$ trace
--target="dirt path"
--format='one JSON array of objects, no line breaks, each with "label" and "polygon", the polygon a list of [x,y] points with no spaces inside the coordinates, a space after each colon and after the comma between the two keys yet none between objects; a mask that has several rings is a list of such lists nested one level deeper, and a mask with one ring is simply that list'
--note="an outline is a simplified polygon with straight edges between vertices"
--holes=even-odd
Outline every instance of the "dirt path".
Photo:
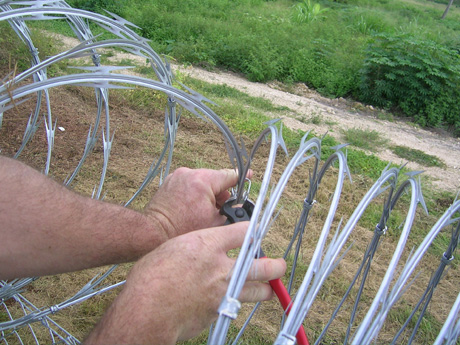
[{"label": "dirt path", "polygon": [[[421,170],[433,178],[433,183],[436,187],[446,190],[456,191],[460,189],[460,140],[417,128],[401,121],[394,121],[378,120],[375,116],[378,112],[370,107],[365,107],[358,103],[353,103],[343,99],[337,99],[333,100],[322,97],[305,86],[300,85],[295,88],[294,93],[284,91],[275,83],[264,84],[251,82],[235,74],[226,72],[212,72],[194,67],[187,67],[173,66],[179,71],[192,77],[206,81],[210,83],[225,84],[253,96],[266,98],[276,105],[286,107],[292,110],[292,116],[283,117],[283,121],[286,126],[293,129],[312,130],[319,135],[327,132],[341,142],[345,142],[341,133],[341,129],[357,128],[376,131],[389,140],[389,145],[399,145],[421,150],[428,154],[436,156],[446,163],[447,168],[424,167],[412,162],[407,165],[412,169]],[[399,164],[406,162],[387,149],[383,149],[375,154],[382,159]],[[314,117],[319,120],[314,123],[304,123]]]},{"label": "dirt path", "polygon": [[[341,131],[350,128],[357,128],[376,131],[389,140],[388,146],[399,145],[421,150],[428,154],[438,157],[446,164],[446,168],[424,167],[412,162],[408,162],[408,167],[414,170],[422,170],[433,179],[434,186],[441,189],[456,192],[460,189],[460,138],[457,139],[417,128],[401,121],[394,121],[378,120],[375,115],[379,112],[371,107],[365,107],[361,104],[343,99],[328,99],[319,95],[302,84],[296,86],[292,92],[286,92],[276,83],[257,83],[251,82],[236,74],[227,72],[214,72],[191,66],[185,67],[177,65],[172,65],[173,72],[182,73],[191,77],[215,84],[224,84],[255,97],[262,97],[271,101],[274,105],[286,107],[292,111],[291,115],[283,117],[283,123],[291,129],[312,130],[317,134],[321,135],[327,132],[341,142],[345,142]],[[140,66],[145,66],[145,59],[134,55],[117,52],[110,59],[113,63],[128,60]],[[407,163],[386,147],[374,154],[382,159],[398,164]],[[59,35],[58,38],[69,48],[79,44],[77,40]],[[320,121],[307,121],[315,117]]]}]

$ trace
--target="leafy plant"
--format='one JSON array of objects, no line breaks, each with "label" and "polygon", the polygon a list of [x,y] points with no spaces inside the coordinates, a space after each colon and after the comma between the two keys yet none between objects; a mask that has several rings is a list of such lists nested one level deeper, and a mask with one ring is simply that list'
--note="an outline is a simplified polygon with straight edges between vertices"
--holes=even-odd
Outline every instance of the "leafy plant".
[{"label": "leafy plant", "polygon": [[317,3],[314,3],[310,0],[304,0],[298,4],[294,6],[294,13],[292,17],[293,21],[297,23],[310,23],[322,17],[328,8],[321,8],[321,5]]},{"label": "leafy plant", "polygon": [[413,117],[420,125],[436,127],[449,126],[460,134],[460,106],[458,102],[460,95],[460,56],[455,50],[447,48],[431,41],[419,40],[407,35],[391,36],[384,34],[375,35],[375,40],[369,47],[362,71],[362,77],[359,96],[362,101],[382,107],[398,110],[407,116]]}]

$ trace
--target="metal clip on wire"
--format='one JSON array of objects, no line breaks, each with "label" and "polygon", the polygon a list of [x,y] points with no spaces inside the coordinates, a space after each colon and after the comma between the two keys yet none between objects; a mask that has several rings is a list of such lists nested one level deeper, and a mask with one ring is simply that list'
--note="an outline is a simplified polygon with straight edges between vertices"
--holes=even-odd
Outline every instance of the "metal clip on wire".
[{"label": "metal clip on wire", "polygon": [[[248,199],[251,188],[251,181],[250,179],[246,177],[243,182],[239,183],[236,188],[232,188],[232,190],[231,195],[236,197],[237,201],[242,202],[246,201]],[[247,181],[248,185],[248,188],[244,190],[244,186]]]},{"label": "metal clip on wire", "polygon": [[241,307],[241,303],[236,299],[232,298],[228,296],[224,296],[221,305],[219,309],[219,314],[224,315],[228,317],[233,320],[237,318],[238,313]]},{"label": "metal clip on wire", "polygon": [[443,255],[441,259],[442,263],[446,266],[450,264],[454,258],[454,257],[452,254],[450,257],[446,257],[449,255],[446,253],[447,252],[443,253]]},{"label": "metal clip on wire", "polygon": [[315,199],[311,202],[308,201],[307,198],[305,198],[303,204],[303,208],[306,210],[310,211],[313,207],[314,204],[318,202]]},{"label": "metal clip on wire", "polygon": [[388,229],[388,227],[386,226],[382,229],[380,228],[380,224],[377,224],[375,228],[376,231],[378,235],[385,235]]}]

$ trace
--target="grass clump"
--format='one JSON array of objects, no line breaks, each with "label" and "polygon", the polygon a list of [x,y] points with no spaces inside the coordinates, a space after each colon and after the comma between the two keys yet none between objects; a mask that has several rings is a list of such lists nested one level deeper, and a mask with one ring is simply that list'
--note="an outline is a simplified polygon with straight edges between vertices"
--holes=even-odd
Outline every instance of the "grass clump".
[{"label": "grass clump", "polygon": [[321,8],[321,5],[319,3],[315,3],[310,0],[303,0],[303,1],[294,6],[294,12],[292,16],[292,20],[300,24],[305,23],[310,23],[321,18],[328,9],[329,8]]},{"label": "grass clump", "polygon": [[394,118],[393,114],[386,112],[382,112],[381,110],[376,116],[376,117],[378,120],[382,120],[392,122],[394,122]]},{"label": "grass clump", "polygon": [[302,116],[299,119],[299,121],[306,124],[311,123],[315,125],[319,125],[323,123],[323,117],[319,114],[313,113],[310,117]]},{"label": "grass clump", "polygon": [[438,167],[445,168],[445,163],[440,159],[432,155],[430,155],[422,151],[417,149],[413,149],[405,146],[395,146],[391,148],[394,153],[400,157],[427,167]]},{"label": "grass clump", "polygon": [[344,130],[343,133],[345,137],[345,141],[352,145],[362,149],[368,150],[372,152],[376,152],[378,151],[387,144],[388,140],[382,137],[380,133],[374,130],[365,130],[357,128],[349,128],[351,129]]},{"label": "grass clump", "polygon": [[372,179],[376,179],[380,176],[382,172],[388,164],[387,162],[381,160],[376,156],[372,154],[367,156],[364,152],[356,150],[347,150],[347,158],[348,165],[352,174],[356,174],[368,176]]}]

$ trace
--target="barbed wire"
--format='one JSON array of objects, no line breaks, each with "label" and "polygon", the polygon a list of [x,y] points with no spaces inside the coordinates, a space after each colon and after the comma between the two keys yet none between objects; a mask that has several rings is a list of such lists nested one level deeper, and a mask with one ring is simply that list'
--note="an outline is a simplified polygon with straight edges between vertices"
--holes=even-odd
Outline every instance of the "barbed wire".
[{"label": "barbed wire", "polygon": [[[391,309],[407,289],[416,268],[435,238],[444,227],[452,226],[450,241],[424,292],[408,318],[395,335],[392,343],[396,344],[418,312],[418,317],[410,333],[409,344],[413,341],[436,288],[454,257],[460,234],[460,201],[456,199],[398,271],[413,223],[418,203],[426,211],[418,172],[408,173],[408,178],[397,187],[402,168],[387,166],[356,207],[344,226],[342,219],[332,234],[331,229],[339,203],[345,179],[351,177],[344,144],[334,147],[333,152],[321,166],[322,139],[311,137],[309,133],[304,134],[297,151],[292,157],[276,183],[272,179],[278,148],[288,154],[282,133],[282,121],[269,121],[249,154],[244,141],[238,141],[222,119],[207,105],[213,102],[175,80],[169,62],[161,57],[152,49],[147,40],[134,32],[135,25],[110,12],[105,15],[72,8],[64,1],[41,0],[37,1],[0,0],[0,21],[7,21],[17,35],[26,45],[31,55],[31,67],[20,73],[7,76],[0,88],[0,128],[4,113],[16,106],[32,95],[36,95],[36,105],[28,120],[20,146],[13,157],[18,159],[39,128],[42,102],[46,104],[44,121],[47,144],[47,151],[44,175],[49,173],[53,156],[55,134],[57,123],[51,112],[50,89],[60,86],[80,86],[94,88],[97,108],[93,123],[89,127],[82,155],[77,165],[64,184],[70,186],[95,148],[96,142],[102,132],[103,162],[99,182],[94,189],[93,198],[101,199],[115,131],[111,129],[111,120],[109,94],[111,89],[141,87],[161,92],[167,99],[164,115],[163,147],[152,162],[141,184],[125,204],[129,206],[155,178],[159,177],[160,184],[170,170],[182,109],[212,124],[218,129],[226,146],[230,164],[239,172],[238,184],[232,196],[242,203],[249,195],[246,179],[247,172],[258,149],[265,140],[271,141],[264,173],[247,234],[231,274],[227,291],[218,310],[219,315],[208,336],[208,344],[226,344],[231,323],[238,318],[241,305],[238,298],[265,238],[282,210],[278,206],[282,195],[294,171],[313,161],[313,168],[309,175],[309,186],[299,216],[284,254],[285,259],[292,254],[293,260],[288,282],[288,291],[292,293],[304,236],[317,193],[322,180],[331,167],[338,167],[336,173],[337,179],[327,215],[306,272],[294,295],[288,312],[283,315],[275,344],[295,344],[297,332],[304,322],[322,286],[348,252],[345,246],[356,225],[369,205],[380,195],[386,195],[381,216],[359,266],[350,284],[315,343],[319,345],[360,278],[360,282],[350,314],[344,343],[369,344],[376,339]],[[0,340],[7,344],[11,336],[22,343],[20,329],[28,329],[35,343],[40,344],[34,329],[35,325],[47,328],[52,343],[77,344],[80,341],[51,319],[56,312],[122,285],[124,281],[107,285],[103,283],[117,266],[113,266],[104,273],[94,277],[73,296],[52,306],[38,308],[22,294],[27,286],[39,278],[34,277],[0,282],[0,304],[9,320],[0,322]],[[373,260],[396,204],[410,188],[409,208],[393,255],[371,305],[355,331],[356,315]],[[41,61],[25,20],[61,20],[65,19],[81,43],[76,46]],[[146,60],[158,80],[117,73],[126,67],[102,65],[99,51],[106,48],[118,48]],[[460,298],[459,294],[434,344],[454,344],[460,334]],[[58,62],[87,57],[91,59],[93,66],[77,66],[82,72],[70,69],[70,74],[49,78],[46,70]],[[93,35],[88,22],[94,23],[117,38],[105,39]],[[257,303],[232,343],[237,344],[260,304]],[[22,312],[22,317],[14,317],[7,301],[14,301]]]}]

